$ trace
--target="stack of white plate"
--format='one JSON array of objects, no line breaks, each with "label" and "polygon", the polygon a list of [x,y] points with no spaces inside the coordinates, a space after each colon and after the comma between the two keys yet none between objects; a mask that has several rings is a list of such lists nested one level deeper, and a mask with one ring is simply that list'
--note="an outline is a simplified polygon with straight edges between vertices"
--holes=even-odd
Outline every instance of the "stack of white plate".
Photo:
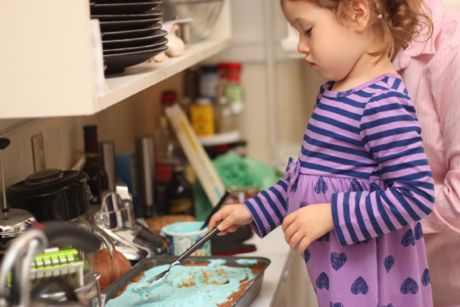
[{"label": "stack of white plate", "polygon": [[126,67],[138,64],[147,60],[159,53],[167,49],[166,31],[161,30],[162,12],[161,6],[162,0],[90,0],[91,18],[99,20],[100,24],[102,38],[105,69],[106,74],[122,73]]}]

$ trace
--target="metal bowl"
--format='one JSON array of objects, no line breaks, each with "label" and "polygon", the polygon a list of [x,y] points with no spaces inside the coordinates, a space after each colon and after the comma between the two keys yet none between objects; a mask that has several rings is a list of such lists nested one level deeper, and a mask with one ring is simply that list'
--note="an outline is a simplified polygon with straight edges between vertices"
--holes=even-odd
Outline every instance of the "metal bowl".
[{"label": "metal bowl", "polygon": [[166,20],[170,20],[188,18],[192,18],[191,27],[192,42],[200,41],[209,37],[218,18],[222,9],[225,0],[164,0],[164,15]]}]

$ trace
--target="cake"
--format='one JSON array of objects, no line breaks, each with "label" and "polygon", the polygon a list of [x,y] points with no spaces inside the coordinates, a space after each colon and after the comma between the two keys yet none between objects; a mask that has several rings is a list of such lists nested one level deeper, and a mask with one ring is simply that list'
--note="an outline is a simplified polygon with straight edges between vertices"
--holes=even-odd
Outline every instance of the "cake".
[{"label": "cake", "polygon": [[188,306],[192,307],[197,306],[203,307],[208,306],[229,307],[243,295],[256,276],[265,266],[254,259],[238,259],[235,265],[226,264],[224,259],[215,259],[205,263],[186,264],[174,266],[165,279],[158,283],[145,287],[147,280],[167,269],[169,265],[160,265],[152,268],[133,278],[125,288],[121,290],[117,297],[113,298],[106,303],[106,307],[121,306]]}]

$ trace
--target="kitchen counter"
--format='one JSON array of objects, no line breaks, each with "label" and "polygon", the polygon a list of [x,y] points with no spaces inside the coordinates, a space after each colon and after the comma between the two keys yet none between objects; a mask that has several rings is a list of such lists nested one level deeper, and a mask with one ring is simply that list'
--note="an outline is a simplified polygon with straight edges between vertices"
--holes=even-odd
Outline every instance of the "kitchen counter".
[{"label": "kitchen counter", "polygon": [[250,307],[266,307],[270,306],[277,307],[285,306],[294,307],[313,307],[317,306],[315,295],[306,271],[303,259],[297,252],[291,251],[289,246],[284,239],[284,234],[280,226],[263,238],[261,238],[255,235],[245,243],[255,244],[258,249],[254,252],[239,254],[235,256],[255,256],[268,258],[271,261],[269,266],[265,269],[261,290],[259,294],[252,303]]},{"label": "kitchen counter", "polygon": [[284,234],[281,227],[279,227],[263,238],[261,238],[256,235],[252,238],[247,243],[255,244],[258,249],[254,252],[242,254],[240,256],[259,256],[268,258],[271,262],[265,271],[261,291],[260,293],[251,306],[256,306],[265,307],[270,306],[277,290],[290,255],[290,249],[284,238]]},{"label": "kitchen counter", "polygon": [[251,307],[285,306],[296,307],[312,307],[317,306],[315,295],[312,287],[307,275],[303,260],[298,253],[291,251],[289,246],[284,239],[284,234],[280,226],[263,238],[260,238],[256,235],[246,243],[256,244],[257,250],[254,252],[237,255],[240,256],[258,256],[268,258],[271,262],[265,271],[261,291],[251,305]]}]

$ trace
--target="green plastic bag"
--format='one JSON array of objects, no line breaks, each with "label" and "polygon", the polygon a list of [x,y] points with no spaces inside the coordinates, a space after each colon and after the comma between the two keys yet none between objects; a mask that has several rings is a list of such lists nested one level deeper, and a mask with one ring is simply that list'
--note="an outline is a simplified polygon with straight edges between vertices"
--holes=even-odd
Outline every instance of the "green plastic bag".
[{"label": "green plastic bag", "polygon": [[[212,162],[223,183],[225,188],[240,187],[255,187],[261,190],[268,188],[281,178],[283,174],[276,170],[274,166],[268,165],[253,159],[245,157],[243,157],[235,152],[229,152],[219,156],[215,159]],[[199,181],[197,180],[194,185],[194,193],[195,215],[198,220],[205,220],[212,208],[212,207]]]}]

